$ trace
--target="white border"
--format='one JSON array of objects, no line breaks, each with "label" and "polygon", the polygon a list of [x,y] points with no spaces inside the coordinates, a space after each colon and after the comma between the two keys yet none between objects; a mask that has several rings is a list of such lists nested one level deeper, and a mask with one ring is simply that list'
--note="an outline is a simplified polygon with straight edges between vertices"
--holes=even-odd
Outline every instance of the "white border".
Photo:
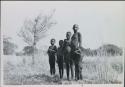
[{"label": "white border", "polygon": [[[3,39],[2,30],[1,28],[1,39],[0,37],[1,41],[1,49],[0,50],[1,54],[0,52],[1,62],[0,60],[1,64],[1,71],[0,69],[1,75],[0,74],[1,78],[1,79],[0,83],[1,87],[58,87],[56,86],[61,87],[124,87],[124,83],[122,84],[80,84],[66,85],[3,85],[3,75],[4,77],[3,68],[3,50],[2,52],[3,48],[2,50],[3,45],[2,41],[3,43],[2,37]],[[124,64],[125,52],[125,48],[123,48],[123,72],[124,70]],[[124,81],[124,72],[123,74],[123,83]],[[2,22],[1,25],[2,27]]]}]

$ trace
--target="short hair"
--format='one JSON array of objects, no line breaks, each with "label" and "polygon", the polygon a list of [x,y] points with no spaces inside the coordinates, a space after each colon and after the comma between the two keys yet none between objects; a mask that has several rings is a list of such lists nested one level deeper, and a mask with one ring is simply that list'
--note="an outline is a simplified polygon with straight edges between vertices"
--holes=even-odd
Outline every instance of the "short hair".
[{"label": "short hair", "polygon": [[66,34],[66,35],[69,34],[71,35],[71,32],[69,30]]},{"label": "short hair", "polygon": [[79,27],[79,25],[78,24],[74,24],[73,26],[73,30],[76,26]]},{"label": "short hair", "polygon": [[59,40],[59,44],[63,44],[64,41],[63,40]]},{"label": "short hair", "polygon": [[51,42],[53,39],[55,43],[56,40],[53,38],[52,37]]}]

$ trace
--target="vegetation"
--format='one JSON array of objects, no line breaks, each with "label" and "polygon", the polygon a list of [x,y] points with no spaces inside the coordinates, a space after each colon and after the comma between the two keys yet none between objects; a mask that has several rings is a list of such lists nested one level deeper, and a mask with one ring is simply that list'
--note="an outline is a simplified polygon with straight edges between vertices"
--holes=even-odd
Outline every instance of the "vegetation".
[{"label": "vegetation", "polygon": [[10,55],[15,54],[15,51],[17,47],[18,46],[11,41],[12,39],[12,38],[4,36],[3,39],[3,54],[6,55]]},{"label": "vegetation", "polygon": [[49,15],[43,14],[38,15],[34,20],[26,20],[25,19],[24,24],[22,28],[18,34],[18,36],[20,36],[23,40],[23,41],[33,48],[32,59],[32,64],[36,63],[35,62],[35,58],[34,60],[35,56],[35,51],[38,40],[39,41],[46,36],[46,32],[54,25],[56,24],[55,20],[54,22],[52,18],[55,11],[54,9]]}]

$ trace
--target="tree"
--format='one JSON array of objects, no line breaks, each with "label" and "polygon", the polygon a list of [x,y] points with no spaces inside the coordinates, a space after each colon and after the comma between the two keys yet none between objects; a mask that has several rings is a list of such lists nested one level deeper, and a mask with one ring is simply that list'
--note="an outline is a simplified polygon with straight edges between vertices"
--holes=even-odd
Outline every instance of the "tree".
[{"label": "tree", "polygon": [[4,36],[3,39],[3,54],[6,55],[11,55],[15,53],[15,49],[17,48],[17,45],[11,42],[11,38],[9,37]]},{"label": "tree", "polygon": [[29,55],[33,54],[33,50],[37,51],[37,49],[33,49],[33,47],[31,46],[25,46],[23,50],[24,54],[25,55]]},{"label": "tree", "polygon": [[46,15],[48,14],[41,14],[36,17],[35,20],[26,20],[25,19],[24,24],[18,35],[19,36],[24,40],[24,43],[25,41],[28,45],[33,47],[32,64],[33,63],[34,65],[34,60],[35,50],[34,50],[36,47],[37,42],[46,36],[47,29],[48,31],[52,26],[56,24],[56,22],[54,22],[52,18],[55,11],[54,9],[50,14]]}]

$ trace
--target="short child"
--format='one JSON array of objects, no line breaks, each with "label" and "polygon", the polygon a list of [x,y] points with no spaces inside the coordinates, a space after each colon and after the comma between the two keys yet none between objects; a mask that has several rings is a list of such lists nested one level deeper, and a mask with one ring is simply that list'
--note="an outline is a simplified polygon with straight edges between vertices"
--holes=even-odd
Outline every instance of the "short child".
[{"label": "short child", "polygon": [[55,39],[51,39],[51,43],[50,41],[51,45],[50,47],[49,45],[48,53],[49,57],[50,71],[51,75],[55,75],[55,62],[56,58],[57,48],[54,44],[55,44]]},{"label": "short child", "polygon": [[62,79],[63,77],[63,69],[64,71],[63,66],[64,61],[63,50],[63,40],[60,40],[59,42],[59,46],[57,52],[57,61],[59,69],[60,78]]}]

